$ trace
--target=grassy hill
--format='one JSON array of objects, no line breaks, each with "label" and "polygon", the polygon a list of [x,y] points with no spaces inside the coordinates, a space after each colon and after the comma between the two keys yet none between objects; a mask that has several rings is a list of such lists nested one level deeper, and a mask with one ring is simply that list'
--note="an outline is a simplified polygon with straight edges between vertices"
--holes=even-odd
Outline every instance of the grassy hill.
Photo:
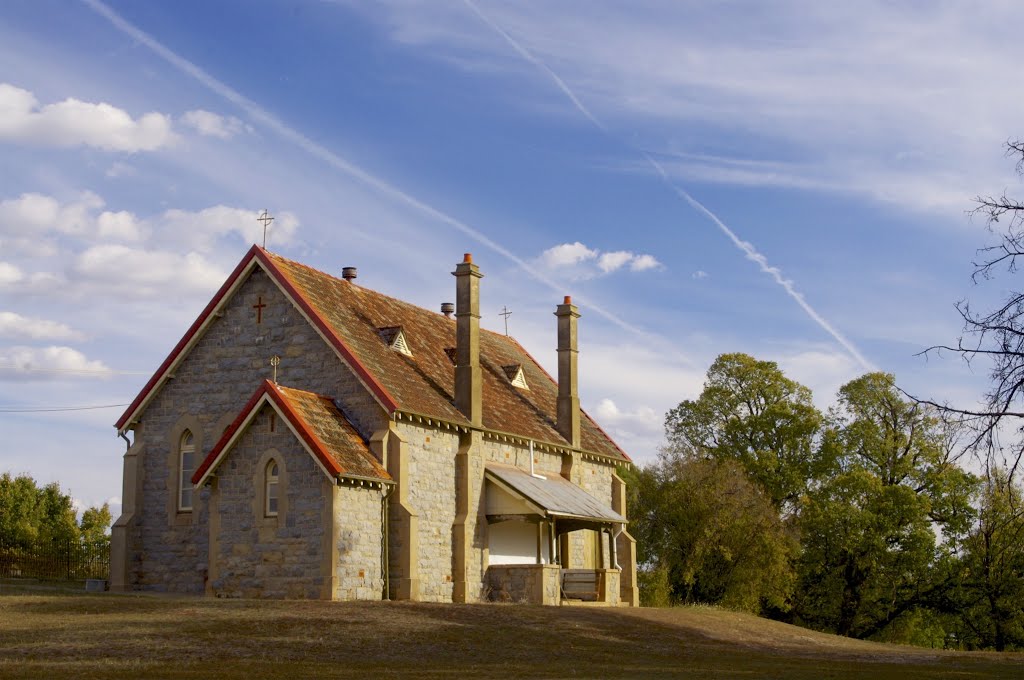
[{"label": "grassy hill", "polygon": [[1024,654],[954,653],[863,642],[817,633],[747,615],[706,608],[647,609],[547,608],[517,605],[449,605],[414,603],[352,603],[217,600],[169,597],[66,594],[12,594],[10,586],[0,590],[0,677],[37,678],[215,678],[294,677],[442,677],[611,677],[888,678],[1024,678]]}]

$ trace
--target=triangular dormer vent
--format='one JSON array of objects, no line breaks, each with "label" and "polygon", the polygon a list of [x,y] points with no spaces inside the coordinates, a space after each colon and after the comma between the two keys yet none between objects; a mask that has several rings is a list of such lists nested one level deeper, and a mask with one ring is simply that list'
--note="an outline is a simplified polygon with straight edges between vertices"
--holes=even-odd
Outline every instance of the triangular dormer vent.
[{"label": "triangular dormer vent", "polygon": [[380,336],[390,348],[404,355],[412,357],[412,353],[405,338],[404,332],[401,326],[394,326],[392,327],[386,327],[379,329]]},{"label": "triangular dormer vent", "polygon": [[521,364],[513,364],[515,365],[502,366],[503,370],[513,386],[523,389],[529,389]]}]

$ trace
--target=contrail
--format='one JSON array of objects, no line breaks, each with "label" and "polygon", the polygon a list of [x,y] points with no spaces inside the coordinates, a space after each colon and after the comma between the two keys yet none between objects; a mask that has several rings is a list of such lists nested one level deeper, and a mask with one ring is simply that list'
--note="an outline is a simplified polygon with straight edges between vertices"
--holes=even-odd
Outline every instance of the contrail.
[{"label": "contrail", "polygon": [[[253,119],[315,157],[396,201],[411,207],[455,229],[511,261],[533,278],[558,293],[563,292],[564,287],[533,267],[527,262],[478,230],[420,200],[357,166],[302,134],[251,100],[191,62],[172,51],[154,38],[126,20],[100,0],[82,0],[86,6],[106,19],[116,28],[210,90],[238,107]],[[642,337],[662,343],[668,343],[664,338],[633,325],[582,296],[576,296],[579,304],[591,310],[620,328]],[[575,100],[568,89],[552,71],[547,71],[569,96]],[[687,364],[693,365],[692,360],[676,351],[677,356]],[[600,123],[588,115],[594,124],[600,127]]]},{"label": "contrail", "polygon": [[[748,241],[743,240],[707,207],[673,182],[660,163],[647,153],[639,152],[656,171],[667,186],[678,196],[717,226],[748,259],[756,263],[761,271],[769,275],[805,312],[808,316],[856,359],[865,370],[875,370],[873,364],[864,357],[855,346],[838,331],[806,301],[802,293],[796,290],[794,282],[784,277],[778,267],[769,265],[767,258]],[[499,25],[482,12],[472,0],[463,0],[464,4],[468,7],[487,25],[504,39],[515,52],[548,75],[582,115],[601,131],[610,136],[610,131],[582,102],[561,78],[541,60],[524,47]]]}]

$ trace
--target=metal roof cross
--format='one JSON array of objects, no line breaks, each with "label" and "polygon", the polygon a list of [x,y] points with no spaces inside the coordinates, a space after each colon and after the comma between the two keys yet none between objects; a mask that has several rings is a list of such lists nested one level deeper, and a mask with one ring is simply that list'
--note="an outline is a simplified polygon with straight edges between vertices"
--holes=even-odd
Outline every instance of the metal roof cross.
[{"label": "metal roof cross", "polygon": [[266,239],[267,229],[269,225],[274,219],[272,216],[270,216],[267,209],[264,209],[263,211],[257,219],[257,222],[261,222],[263,225],[263,247],[265,250],[266,244]]},{"label": "metal roof cross", "polygon": [[505,331],[505,335],[508,336],[508,317],[512,314],[512,310],[508,310],[507,306],[503,306],[503,311],[498,314],[504,317]]}]

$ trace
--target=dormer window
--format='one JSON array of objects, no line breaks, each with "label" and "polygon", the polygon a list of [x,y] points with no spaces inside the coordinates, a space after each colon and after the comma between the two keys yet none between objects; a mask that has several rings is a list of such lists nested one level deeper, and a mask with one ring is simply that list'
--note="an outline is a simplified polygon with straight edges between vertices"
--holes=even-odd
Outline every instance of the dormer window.
[{"label": "dormer window", "polygon": [[526,381],[524,372],[521,364],[506,365],[502,367],[507,377],[513,386],[523,389],[529,390],[529,387]]},{"label": "dormer window", "polygon": [[394,326],[392,327],[386,327],[379,329],[380,336],[390,348],[404,355],[412,357],[412,353],[405,338],[404,332],[401,326]]}]

